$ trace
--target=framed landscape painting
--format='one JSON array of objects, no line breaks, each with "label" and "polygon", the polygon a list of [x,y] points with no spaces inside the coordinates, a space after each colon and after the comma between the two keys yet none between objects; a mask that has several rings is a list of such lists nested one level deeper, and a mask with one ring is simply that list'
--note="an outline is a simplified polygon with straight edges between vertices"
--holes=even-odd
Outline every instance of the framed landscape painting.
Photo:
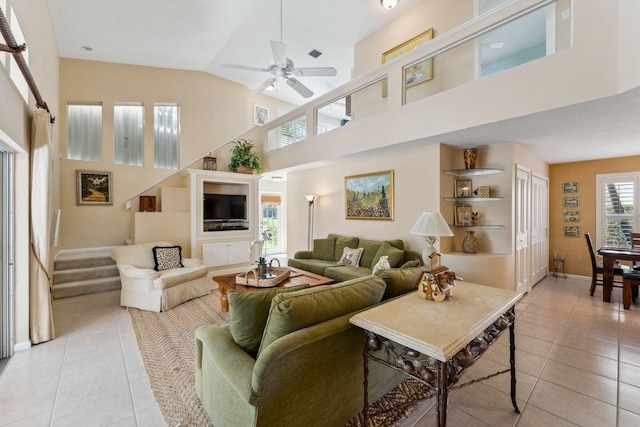
[{"label": "framed landscape painting", "polygon": [[108,172],[76,170],[77,188],[77,205],[113,205],[112,188],[112,173]]},{"label": "framed landscape painting", "polygon": [[393,199],[394,195],[393,184],[393,170],[364,174],[345,177],[345,197],[346,219],[393,220]]},{"label": "framed landscape painting", "polygon": [[[430,58],[414,64],[405,68],[405,86],[408,88],[425,82],[433,78],[433,59]],[[406,53],[423,44],[433,39],[434,33],[433,27],[414,37],[387,51],[382,54],[382,62],[383,64]],[[383,97],[387,97],[387,80],[385,79],[383,83]]]}]

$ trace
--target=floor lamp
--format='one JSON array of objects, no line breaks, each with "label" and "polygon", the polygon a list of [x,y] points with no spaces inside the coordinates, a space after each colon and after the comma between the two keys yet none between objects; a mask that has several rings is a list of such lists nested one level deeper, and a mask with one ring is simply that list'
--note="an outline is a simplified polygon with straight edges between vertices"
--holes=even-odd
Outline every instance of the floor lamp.
[{"label": "floor lamp", "polygon": [[308,235],[307,250],[311,250],[311,242],[313,239],[313,230],[314,208],[314,203],[318,196],[310,194],[304,196],[308,202],[309,205],[308,210]]}]

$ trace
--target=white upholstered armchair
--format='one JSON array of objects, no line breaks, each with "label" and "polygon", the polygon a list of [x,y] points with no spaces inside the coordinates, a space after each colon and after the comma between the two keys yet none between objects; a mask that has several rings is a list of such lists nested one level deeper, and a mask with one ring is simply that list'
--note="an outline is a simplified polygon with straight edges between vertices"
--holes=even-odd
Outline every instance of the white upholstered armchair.
[{"label": "white upholstered armchair", "polygon": [[[172,243],[164,241],[130,245],[118,247],[112,250],[111,256],[116,262],[120,273],[121,283],[121,306],[134,307],[145,310],[158,312],[170,309],[190,299],[205,295],[215,288],[214,283],[207,277],[208,267],[204,265],[200,259],[190,258],[183,258],[171,248],[177,248]],[[154,269],[157,260],[160,272]],[[162,248],[155,251],[157,258],[154,254],[154,247]]]}]

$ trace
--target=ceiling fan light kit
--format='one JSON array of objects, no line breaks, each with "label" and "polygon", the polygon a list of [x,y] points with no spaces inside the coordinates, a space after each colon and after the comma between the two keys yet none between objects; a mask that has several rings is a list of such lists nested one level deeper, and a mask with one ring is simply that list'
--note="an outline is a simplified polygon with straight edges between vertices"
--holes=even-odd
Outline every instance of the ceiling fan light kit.
[{"label": "ceiling fan light kit", "polygon": [[398,4],[399,0],[380,0],[381,4],[384,8],[389,10],[392,9]]}]

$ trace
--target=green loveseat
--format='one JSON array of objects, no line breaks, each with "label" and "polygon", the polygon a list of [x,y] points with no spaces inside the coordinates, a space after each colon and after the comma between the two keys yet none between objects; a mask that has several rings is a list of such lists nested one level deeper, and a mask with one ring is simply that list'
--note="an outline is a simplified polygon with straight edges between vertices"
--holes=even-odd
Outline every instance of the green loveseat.
[{"label": "green loveseat", "polygon": [[[231,323],[223,326],[205,326],[196,330],[196,390],[214,426],[262,426],[266,427],[341,426],[361,411],[363,403],[363,361],[364,331],[348,322],[355,313],[378,303],[384,296],[386,290],[390,295],[414,289],[421,267],[385,272],[392,287],[397,285],[398,289],[391,291],[380,277],[370,276],[327,286],[318,286],[286,293],[277,293],[277,288],[266,292],[275,292],[268,309],[268,318],[259,342],[250,343],[243,331],[235,331],[243,341],[240,346],[234,338],[234,328],[245,326],[237,317],[247,314],[247,304],[258,298],[264,300],[265,291],[242,293],[230,292]],[[405,378],[401,373],[374,362],[369,362],[369,401],[374,402]],[[259,313],[244,320],[250,323],[260,317]],[[258,349],[256,355],[244,348],[248,346],[253,350]]]},{"label": "green loveseat", "polygon": [[[363,239],[333,234],[329,234],[326,239],[315,239],[312,251],[299,251],[294,254],[294,258],[288,260],[288,265],[333,279],[338,282],[371,275],[373,268],[377,263],[381,256],[387,255],[391,268],[397,268],[409,262],[412,266],[419,264],[421,255],[417,252],[404,249],[404,242],[399,239],[382,241]],[[338,262],[342,258],[344,247],[353,249],[362,248],[362,254],[358,266],[348,265],[343,265]]]}]

